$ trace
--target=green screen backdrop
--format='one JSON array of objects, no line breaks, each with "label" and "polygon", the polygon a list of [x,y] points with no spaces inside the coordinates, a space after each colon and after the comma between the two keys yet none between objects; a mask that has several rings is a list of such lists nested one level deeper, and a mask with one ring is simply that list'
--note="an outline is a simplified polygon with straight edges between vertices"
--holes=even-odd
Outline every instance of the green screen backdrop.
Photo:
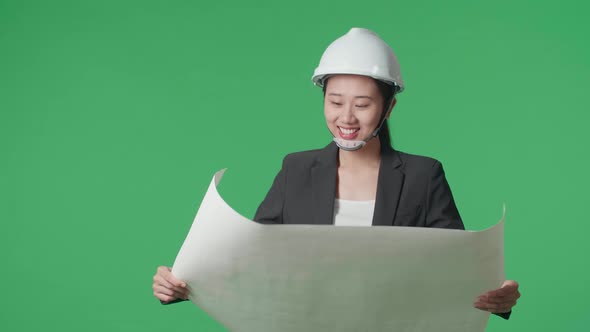
[{"label": "green screen backdrop", "polygon": [[590,325],[588,252],[590,227],[584,206],[588,203],[588,175],[590,46],[589,5],[584,1],[395,1],[134,1],[0,1],[0,231],[1,279],[0,330],[12,331],[225,331],[221,326],[189,302],[163,307],[151,294],[152,277],[158,265],[172,265],[213,174],[221,168],[229,168],[219,190],[229,204],[245,216],[252,217],[287,153],[322,147],[332,139],[323,120],[321,91],[311,84],[311,75],[326,45],[355,26],[375,30],[397,52],[406,84],[390,122],[394,143],[399,150],[434,157],[442,161],[467,229],[481,230],[499,221],[503,202],[507,205],[505,245],[507,278],[519,281],[523,295],[508,322],[492,316],[487,331],[586,331]]}]

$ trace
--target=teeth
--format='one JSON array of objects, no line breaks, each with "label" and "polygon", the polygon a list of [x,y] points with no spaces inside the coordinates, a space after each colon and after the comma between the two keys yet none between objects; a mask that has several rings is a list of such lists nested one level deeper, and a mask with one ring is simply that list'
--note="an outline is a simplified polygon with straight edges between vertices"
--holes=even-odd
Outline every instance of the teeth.
[{"label": "teeth", "polygon": [[348,135],[353,133],[359,130],[357,129],[350,129],[339,127],[339,128],[342,132],[344,134]]}]

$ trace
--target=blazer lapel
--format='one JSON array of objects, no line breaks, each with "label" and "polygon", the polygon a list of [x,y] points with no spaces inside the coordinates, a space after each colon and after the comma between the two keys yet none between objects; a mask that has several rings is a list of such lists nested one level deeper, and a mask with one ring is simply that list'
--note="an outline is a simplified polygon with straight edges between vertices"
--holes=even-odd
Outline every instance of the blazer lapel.
[{"label": "blazer lapel", "polygon": [[337,165],[338,148],[335,143],[331,143],[322,150],[317,157],[315,165],[311,167],[312,193],[312,206],[313,224],[324,224],[328,225],[333,224],[334,202],[336,193]]},{"label": "blazer lapel", "polygon": [[[314,165],[311,169],[312,191],[313,224],[333,225],[334,209],[334,202],[336,194],[336,186],[338,167],[338,148],[335,143],[331,143],[322,150],[319,154]],[[397,209],[405,177],[401,167],[402,163],[396,151],[387,146],[382,150],[375,205],[372,223],[373,226],[392,226]]]},{"label": "blazer lapel", "polygon": [[389,147],[384,147],[382,150],[380,166],[379,172],[375,205],[372,223],[373,226],[392,226],[397,209],[405,177],[400,166],[402,163],[397,153]]}]

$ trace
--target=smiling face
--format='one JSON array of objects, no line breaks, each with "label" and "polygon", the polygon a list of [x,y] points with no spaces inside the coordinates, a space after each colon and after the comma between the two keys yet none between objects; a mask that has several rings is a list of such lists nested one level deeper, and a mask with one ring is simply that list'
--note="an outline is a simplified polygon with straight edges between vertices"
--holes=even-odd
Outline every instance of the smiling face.
[{"label": "smiling face", "polygon": [[334,136],[348,140],[363,140],[368,138],[373,132],[379,124],[383,108],[383,98],[374,79],[365,76],[353,75],[334,75],[327,80],[326,91],[324,101],[324,112],[328,128]]}]

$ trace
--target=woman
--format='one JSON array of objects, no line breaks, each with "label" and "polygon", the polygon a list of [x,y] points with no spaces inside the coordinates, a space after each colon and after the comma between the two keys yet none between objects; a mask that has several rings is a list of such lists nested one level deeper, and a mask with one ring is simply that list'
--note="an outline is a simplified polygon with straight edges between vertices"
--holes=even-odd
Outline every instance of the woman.
[{"label": "woman", "polygon": [[[334,138],[332,143],[322,149],[295,153],[287,156],[266,197],[257,210],[254,220],[263,223],[288,224],[305,223],[356,226],[383,225],[464,229],[441,164],[432,158],[411,155],[394,150],[391,145],[387,121],[396,102],[396,94],[402,92],[404,87],[397,60],[391,48],[371,30],[354,28],[345,35],[336,40],[326,50],[311,80],[324,91],[324,112],[327,125]],[[518,283],[508,279],[500,288],[481,295],[474,301],[474,307],[495,313],[507,319],[519,296]],[[185,283],[175,278],[167,267],[159,267],[153,283],[154,295],[165,304],[188,298],[188,290]]]}]

